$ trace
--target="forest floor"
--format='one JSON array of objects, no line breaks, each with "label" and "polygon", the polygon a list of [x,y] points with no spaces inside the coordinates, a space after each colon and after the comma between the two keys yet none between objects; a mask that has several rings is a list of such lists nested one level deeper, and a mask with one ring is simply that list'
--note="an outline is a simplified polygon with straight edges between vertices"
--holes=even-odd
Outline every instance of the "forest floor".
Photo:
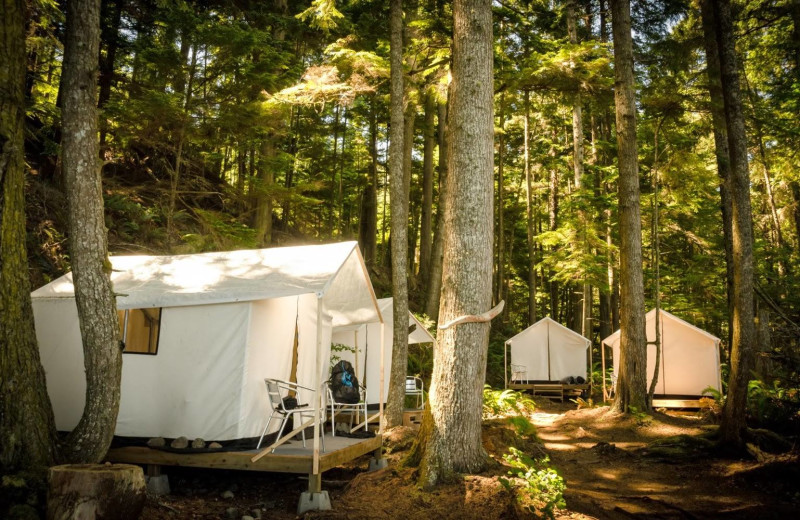
[{"label": "forest floor", "polygon": [[[465,476],[461,481],[425,493],[415,486],[414,470],[399,465],[415,434],[405,427],[391,431],[385,440],[389,468],[372,473],[366,472],[367,458],[325,473],[322,487],[329,491],[334,510],[325,513],[307,513],[306,518],[339,520],[350,519],[498,519],[533,518],[499,481],[509,469],[500,463],[510,444],[534,456],[549,455],[551,463],[566,480],[566,508],[555,511],[557,519],[696,519],[797,518],[800,511],[800,464],[796,455],[760,455],[761,460],[720,458],[714,454],[706,437],[713,428],[705,417],[657,413],[650,416],[621,417],[610,414],[607,407],[576,409],[574,403],[553,403],[537,400],[537,409],[531,418],[537,429],[538,440],[516,436],[512,427],[502,420],[487,421],[484,426],[484,446],[495,462],[482,474]],[[240,519],[243,515],[281,520],[298,518],[295,510],[299,494],[307,488],[307,479],[294,476],[226,471],[173,470],[169,472],[173,495],[149,498],[143,519],[210,518]]]}]

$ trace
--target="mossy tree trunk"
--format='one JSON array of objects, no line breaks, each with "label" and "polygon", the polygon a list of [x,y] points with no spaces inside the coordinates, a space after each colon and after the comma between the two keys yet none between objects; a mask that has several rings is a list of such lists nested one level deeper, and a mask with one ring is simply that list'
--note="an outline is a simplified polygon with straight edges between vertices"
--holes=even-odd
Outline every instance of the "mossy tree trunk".
[{"label": "mossy tree trunk", "polygon": [[640,411],[647,409],[646,366],[647,351],[646,346],[642,260],[640,195],[636,135],[636,114],[630,8],[630,0],[611,0],[614,57],[616,121],[619,169],[618,191],[619,195],[620,269],[620,328],[621,332],[619,374],[617,385],[617,398],[613,406],[616,411],[627,412],[633,407]]},{"label": "mossy tree trunk", "polygon": [[120,398],[121,351],[115,299],[110,282],[110,266],[107,249],[107,231],[104,224],[103,202],[98,154],[97,74],[98,60],[100,0],[74,0],[68,3],[65,54],[63,70],[63,170],[68,199],[68,225],[73,277],[82,339],[87,383],[85,408],[79,423],[71,433],[62,452],[62,458],[69,462],[99,462],[105,455],[114,433]]},{"label": "mossy tree trunk", "polygon": [[728,385],[728,392],[722,415],[720,430],[722,441],[739,450],[744,447],[743,434],[746,428],[747,387],[750,377],[751,360],[756,338],[754,319],[754,289],[753,240],[747,141],[734,39],[731,6],[729,0],[713,0],[716,36],[719,55],[721,83],[725,109],[727,135],[730,158],[730,190],[732,214],[733,308],[731,319],[732,340],[730,362],[731,368]]},{"label": "mossy tree trunk", "polygon": [[[493,96],[492,13],[490,0],[456,0],[453,5],[454,28],[452,82],[450,86],[450,113],[448,122],[450,139],[449,156],[450,176],[448,180],[444,234],[443,275],[440,322],[445,322],[462,315],[477,315],[488,311],[492,299],[493,173]],[[447,480],[456,473],[480,471],[488,461],[481,443],[482,390],[485,379],[489,323],[465,323],[439,332],[434,355],[434,369],[429,399],[430,407],[423,420],[423,425],[411,462],[420,462],[420,483],[427,488]]]},{"label": "mossy tree trunk", "polygon": [[56,442],[54,419],[46,389],[44,371],[41,365],[35,336],[27,264],[24,198],[24,166],[23,123],[25,115],[25,80],[26,62],[25,39],[25,0],[3,0],[0,24],[0,469],[13,470],[25,467],[49,465],[54,461]]}]

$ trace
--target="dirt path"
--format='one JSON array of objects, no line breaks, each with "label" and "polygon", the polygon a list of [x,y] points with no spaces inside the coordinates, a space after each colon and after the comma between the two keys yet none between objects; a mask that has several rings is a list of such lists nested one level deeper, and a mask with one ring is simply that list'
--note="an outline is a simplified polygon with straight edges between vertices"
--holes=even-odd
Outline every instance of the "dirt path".
[{"label": "dirt path", "polygon": [[554,465],[567,481],[568,490],[565,496],[569,512],[585,514],[598,519],[637,518],[680,519],[711,518],[800,518],[800,485],[796,481],[788,487],[779,474],[784,470],[763,471],[765,465],[752,461],[736,461],[713,458],[709,452],[693,445],[693,449],[668,447],[657,453],[647,446],[654,441],[680,435],[696,437],[712,428],[697,417],[677,417],[658,413],[654,419],[619,418],[608,413],[608,408],[599,408],[567,411],[564,405],[542,404],[532,418]]}]

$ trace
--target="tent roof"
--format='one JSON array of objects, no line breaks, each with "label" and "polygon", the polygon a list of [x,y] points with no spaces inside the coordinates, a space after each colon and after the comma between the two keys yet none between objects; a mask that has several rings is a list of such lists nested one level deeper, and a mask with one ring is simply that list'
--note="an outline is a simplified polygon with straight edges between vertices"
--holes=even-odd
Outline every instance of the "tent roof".
[{"label": "tent roof", "polygon": [[[660,308],[661,317],[671,320],[682,326],[692,329],[716,343],[720,343],[720,339],[704,330],[691,324]],[[619,341],[621,331],[619,329],[603,340],[601,343],[610,346]],[[655,317],[655,313],[656,309],[651,309],[646,315],[646,322],[652,321]]]},{"label": "tent roof", "polygon": [[[434,339],[421,322],[409,311],[409,315],[410,325],[415,325],[414,330],[409,335],[409,344],[428,343],[433,343]],[[377,300],[382,314],[392,310],[393,302],[393,297],[384,298]]]},{"label": "tent roof", "polygon": [[549,322],[550,327],[554,327],[563,332],[576,338],[586,342],[587,346],[590,344],[590,340],[578,333],[553,320],[549,317],[545,317],[517,334],[506,341],[507,344],[511,344],[516,340],[520,340],[535,329],[542,327],[546,327]]},{"label": "tent roof", "polygon": [[[382,321],[373,289],[356,242],[343,242],[330,244],[168,256],[115,256],[110,258],[113,270],[111,277],[119,309],[170,307],[261,300],[312,293],[323,299],[325,311],[331,315],[334,325]],[[32,299],[54,299],[75,297],[71,272],[32,292]]]}]

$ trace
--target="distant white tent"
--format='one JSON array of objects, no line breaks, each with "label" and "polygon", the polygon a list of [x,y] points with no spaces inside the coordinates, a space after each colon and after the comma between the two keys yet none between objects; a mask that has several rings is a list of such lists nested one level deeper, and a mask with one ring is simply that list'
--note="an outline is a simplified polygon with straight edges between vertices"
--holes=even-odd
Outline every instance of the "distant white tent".
[{"label": "distant white tent", "polygon": [[[348,350],[333,353],[333,355],[349,361],[354,365],[358,379],[363,384],[366,380],[367,394],[369,404],[379,403],[380,387],[381,340],[383,337],[384,353],[384,364],[383,403],[388,397],[388,386],[391,369],[391,365],[393,346],[393,298],[385,298],[377,301],[384,321],[382,336],[380,323],[369,323],[361,325],[335,328],[332,337],[332,343],[348,346]],[[409,311],[409,344],[426,343],[431,343],[435,340],[413,314]]]},{"label": "distant white tent", "polygon": [[[662,354],[659,374],[655,394],[666,395],[699,396],[708,387],[721,391],[721,378],[719,354],[719,345],[720,339],[697,327],[661,309],[660,319]],[[613,372],[615,379],[619,371],[620,330],[601,341],[603,345],[612,349]],[[656,346],[649,343],[647,357],[647,379],[648,389],[653,377],[655,368]],[[648,342],[655,342],[655,321],[656,313],[654,309],[646,314],[646,333]]]},{"label": "distant white tent", "polygon": [[[123,357],[120,409],[115,434],[122,436],[203,438],[209,440],[228,440],[260,436],[269,408],[264,378],[291,379],[294,348],[297,333],[296,381],[316,389],[327,377],[332,328],[382,320],[373,289],[356,242],[172,256],[134,256],[112,257],[112,280],[127,347]],[[58,430],[71,430],[77,425],[85,403],[85,383],[82,348],[71,273],[31,293],[37,334]],[[298,396],[304,402],[313,403],[322,393]]]},{"label": "distant white tent", "polygon": [[587,363],[590,340],[564,326],[547,316],[506,341],[511,348],[511,363],[525,368],[519,375],[520,381],[533,382],[559,381],[564,378],[580,376],[588,381]]}]

